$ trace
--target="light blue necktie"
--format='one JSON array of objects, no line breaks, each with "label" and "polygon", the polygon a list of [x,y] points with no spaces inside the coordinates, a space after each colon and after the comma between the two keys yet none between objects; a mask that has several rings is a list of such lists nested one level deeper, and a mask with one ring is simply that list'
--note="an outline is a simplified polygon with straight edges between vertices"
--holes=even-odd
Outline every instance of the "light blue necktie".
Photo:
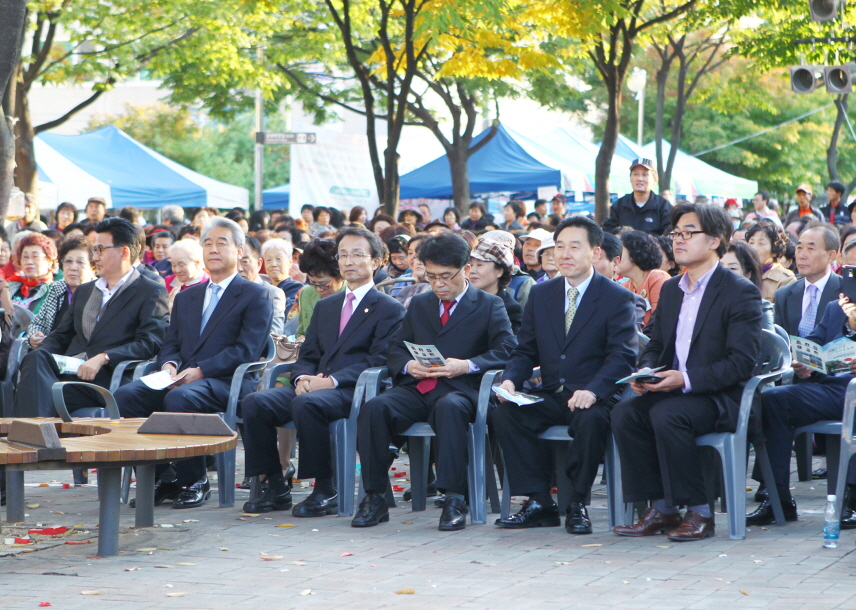
[{"label": "light blue necktie", "polygon": [[200,336],[204,330],[205,327],[217,305],[219,300],[219,293],[221,289],[220,285],[212,284],[211,289],[212,291],[212,295],[208,305],[203,313],[201,326],[200,329]]},{"label": "light blue necktie", "polygon": [[808,336],[814,328],[818,308],[817,295],[818,290],[817,286],[813,284],[809,284],[808,290],[810,299],[809,304],[803,315],[798,328],[799,336],[804,337]]}]

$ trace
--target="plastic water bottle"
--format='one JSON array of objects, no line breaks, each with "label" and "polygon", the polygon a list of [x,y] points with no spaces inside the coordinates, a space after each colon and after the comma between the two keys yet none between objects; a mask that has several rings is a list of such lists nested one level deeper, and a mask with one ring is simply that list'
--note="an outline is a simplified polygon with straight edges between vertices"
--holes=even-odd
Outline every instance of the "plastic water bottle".
[{"label": "plastic water bottle", "polygon": [[837,548],[838,544],[840,528],[840,522],[836,517],[836,495],[827,495],[827,505],[824,518],[824,539],[823,546],[827,548]]}]

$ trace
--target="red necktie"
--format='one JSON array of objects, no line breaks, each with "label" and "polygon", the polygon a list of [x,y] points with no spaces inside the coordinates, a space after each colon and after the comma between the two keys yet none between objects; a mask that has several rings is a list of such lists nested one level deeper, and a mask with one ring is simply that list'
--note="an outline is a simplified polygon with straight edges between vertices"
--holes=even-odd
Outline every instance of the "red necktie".
[{"label": "red necktie", "polygon": [[[437,378],[421,379],[417,384],[417,390],[422,394],[429,392],[437,386]],[[445,326],[451,316],[450,311],[457,301],[453,300],[451,301],[442,301],[442,303],[444,310],[440,318],[441,325]]]}]

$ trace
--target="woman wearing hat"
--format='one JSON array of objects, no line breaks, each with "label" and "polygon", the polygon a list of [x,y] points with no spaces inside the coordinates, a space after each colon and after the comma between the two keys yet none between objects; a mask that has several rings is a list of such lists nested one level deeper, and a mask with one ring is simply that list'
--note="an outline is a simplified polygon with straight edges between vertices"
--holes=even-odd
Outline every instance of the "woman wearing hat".
[{"label": "woman wearing hat", "polygon": [[556,277],[559,271],[554,258],[555,248],[555,243],[552,235],[541,242],[541,245],[536,252],[536,256],[544,273],[535,283],[540,283],[548,281]]},{"label": "woman wearing hat", "polygon": [[510,284],[514,269],[514,257],[513,250],[504,243],[484,238],[476,245],[471,254],[471,268],[469,280],[473,286],[490,294],[498,296],[503,300],[512,328],[513,333],[517,333],[522,323],[523,308],[505,288]]}]

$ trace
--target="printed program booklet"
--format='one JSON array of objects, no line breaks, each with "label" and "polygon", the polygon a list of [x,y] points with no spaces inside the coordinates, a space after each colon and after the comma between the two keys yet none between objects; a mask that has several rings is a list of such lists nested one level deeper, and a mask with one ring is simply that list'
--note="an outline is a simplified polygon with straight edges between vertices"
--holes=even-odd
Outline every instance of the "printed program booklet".
[{"label": "printed program booklet", "polygon": [[493,386],[492,391],[498,396],[506,400],[514,403],[520,406],[524,406],[543,401],[544,399],[534,395],[518,392],[514,394],[511,394],[503,388],[499,386]]},{"label": "printed program booklet", "polygon": [[[654,368],[647,367],[639,370],[632,374],[624,378],[617,381],[616,384],[632,383],[633,382],[641,379],[643,383],[648,383],[645,378],[658,377],[653,374],[665,368],[661,365],[660,367]],[[650,381],[650,383],[658,383],[658,381]]]},{"label": "printed program booklet", "polygon": [[415,360],[423,367],[429,368],[445,366],[446,360],[435,346],[431,345],[417,345],[405,341],[406,346]]},{"label": "printed program booklet", "polygon": [[844,372],[850,372],[851,363],[856,357],[856,342],[844,336],[825,345],[820,345],[807,339],[791,335],[790,340],[794,360],[807,366],[815,371],[829,375],[834,375]]},{"label": "printed program booklet", "polygon": [[80,365],[85,362],[83,359],[53,354],[52,355],[59,369],[60,374],[72,375],[77,374]]}]

